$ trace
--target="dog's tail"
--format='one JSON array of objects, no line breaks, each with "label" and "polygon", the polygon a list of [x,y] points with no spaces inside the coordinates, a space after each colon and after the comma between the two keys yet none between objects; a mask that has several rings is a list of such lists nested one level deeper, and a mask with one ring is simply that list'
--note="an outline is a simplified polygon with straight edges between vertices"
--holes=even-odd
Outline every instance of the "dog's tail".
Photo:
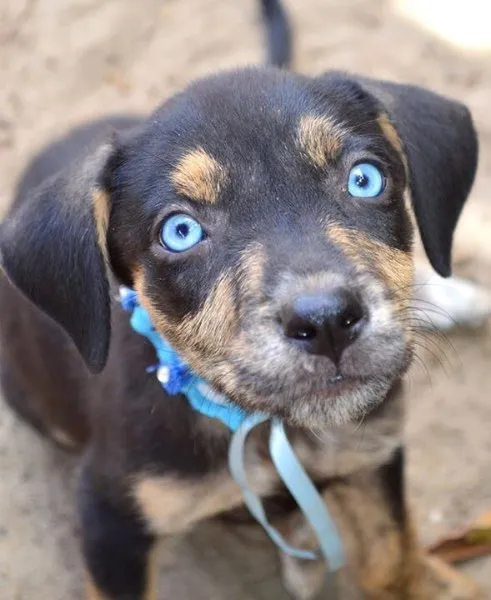
[{"label": "dog's tail", "polygon": [[261,8],[266,30],[268,54],[268,63],[277,67],[286,68],[290,66],[292,55],[292,32],[287,13],[280,0],[260,0]]}]

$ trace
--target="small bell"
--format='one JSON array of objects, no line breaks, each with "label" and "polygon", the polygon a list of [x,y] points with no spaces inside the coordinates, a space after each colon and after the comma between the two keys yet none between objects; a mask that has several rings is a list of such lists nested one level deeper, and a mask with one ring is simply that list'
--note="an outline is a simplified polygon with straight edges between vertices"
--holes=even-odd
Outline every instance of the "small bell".
[{"label": "small bell", "polygon": [[160,366],[157,371],[157,378],[162,385],[166,385],[169,381],[170,377],[170,370],[168,366]]}]

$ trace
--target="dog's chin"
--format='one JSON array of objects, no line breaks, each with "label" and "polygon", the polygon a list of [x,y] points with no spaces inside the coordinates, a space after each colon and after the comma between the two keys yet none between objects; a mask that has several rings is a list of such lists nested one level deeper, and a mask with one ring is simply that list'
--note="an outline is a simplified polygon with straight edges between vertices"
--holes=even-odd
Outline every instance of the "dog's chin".
[{"label": "dog's chin", "polygon": [[[391,345],[392,354],[364,353],[365,361],[353,356],[347,364],[341,366],[344,372],[340,375],[335,374],[338,368],[331,362],[302,355],[289,369],[281,355],[276,355],[276,361],[250,361],[244,365],[245,361],[234,364],[226,360],[208,365],[202,375],[215,390],[249,413],[258,412],[282,419],[289,426],[303,428],[318,429],[358,422],[383,403],[395,382],[407,371],[411,361],[411,347],[402,343]],[[381,372],[380,365],[384,367]]]},{"label": "dog's chin", "polygon": [[300,398],[284,407],[284,413],[282,417],[286,423],[293,426],[317,429],[327,426],[337,426],[360,421],[384,401],[393,384],[393,377],[379,377],[365,380],[344,379],[333,383],[331,388],[322,393],[316,393],[309,397]]},{"label": "dog's chin", "polygon": [[325,427],[336,426],[358,422],[382,403],[387,396],[394,382],[394,376],[379,376],[372,378],[357,379],[353,378],[337,378],[322,390],[308,391],[301,395],[295,396],[288,394],[247,397],[239,396],[235,399],[236,403],[249,412],[262,412],[281,419],[289,426],[312,429],[321,429]]}]

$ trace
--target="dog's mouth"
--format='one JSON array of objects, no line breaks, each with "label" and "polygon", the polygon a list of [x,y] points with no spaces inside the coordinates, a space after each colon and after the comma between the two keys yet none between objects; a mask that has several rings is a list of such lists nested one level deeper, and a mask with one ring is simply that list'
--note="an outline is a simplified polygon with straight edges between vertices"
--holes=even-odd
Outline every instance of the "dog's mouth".
[{"label": "dog's mouth", "polygon": [[[362,378],[347,377],[341,374],[329,378],[325,387],[322,391],[313,392],[311,397],[316,400],[322,401],[323,400],[328,401],[334,397],[337,397],[345,393],[352,392],[363,385],[364,383]],[[215,387],[203,380],[198,383],[197,388],[200,393],[208,400],[220,405],[226,406],[231,402],[230,398],[224,393],[219,392]]]},{"label": "dog's mouth", "polygon": [[353,392],[357,389],[361,389],[365,383],[363,379],[359,378],[347,377],[342,375],[338,375],[330,380],[324,390],[313,395],[313,398],[317,398],[320,400],[328,401],[334,397],[339,397]]},{"label": "dog's mouth", "polygon": [[353,377],[340,374],[330,378],[323,382],[321,386],[313,385],[310,398],[315,401],[323,401],[328,402],[334,398],[340,397],[344,394],[352,392],[357,389],[362,388],[367,381],[366,378]]},{"label": "dog's mouth", "polygon": [[[348,387],[356,384],[356,379],[352,377],[348,377],[340,373],[330,378],[327,382],[329,390],[334,390],[336,391],[344,389]],[[360,383],[360,381],[357,382]]]},{"label": "dog's mouth", "polygon": [[313,377],[309,380],[298,380],[289,386],[280,385],[272,380],[261,382],[251,374],[246,378],[241,376],[232,389],[221,381],[200,384],[200,390],[205,397],[218,404],[225,405],[232,402],[249,413],[258,412],[280,418],[288,425],[305,428],[312,428],[330,425],[341,425],[359,420],[383,402],[398,376],[392,372],[362,377],[340,374],[323,378]]}]

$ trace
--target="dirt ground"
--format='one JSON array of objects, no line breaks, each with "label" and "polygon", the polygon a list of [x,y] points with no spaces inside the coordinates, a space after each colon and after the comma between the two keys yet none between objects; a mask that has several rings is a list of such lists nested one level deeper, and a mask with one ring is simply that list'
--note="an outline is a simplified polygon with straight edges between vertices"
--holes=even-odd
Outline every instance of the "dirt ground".
[{"label": "dirt ground", "polygon": [[[264,52],[254,0],[0,0],[0,207],[7,206],[15,181],[27,158],[46,141],[71,125],[109,111],[147,111],[191,79],[221,68],[259,62]],[[482,147],[479,176],[457,234],[455,257],[458,272],[491,286],[491,248],[488,242],[491,205],[487,202],[491,180],[491,43],[486,50],[464,48],[416,24],[401,12],[396,0],[290,0],[288,4],[296,30],[296,68],[309,74],[336,67],[396,80],[421,83],[465,101],[474,112]],[[416,365],[409,378],[407,437],[410,452],[409,487],[424,543],[491,508],[491,370],[491,336],[485,327],[478,331],[455,333],[431,353],[422,354],[425,369]],[[77,550],[77,534],[72,501],[73,463],[34,435],[1,405],[0,413],[0,600],[63,600],[82,597],[82,571]],[[245,541],[243,534],[210,525],[188,538],[176,542],[176,548],[165,553],[162,564],[162,598],[284,598],[275,578],[276,562],[264,560],[265,549],[257,540]],[[469,563],[464,569],[491,592],[491,558]],[[251,563],[235,571],[228,565],[242,561],[245,547]],[[454,3],[460,6],[462,28],[469,3]],[[227,555],[229,564],[216,560]]]}]

